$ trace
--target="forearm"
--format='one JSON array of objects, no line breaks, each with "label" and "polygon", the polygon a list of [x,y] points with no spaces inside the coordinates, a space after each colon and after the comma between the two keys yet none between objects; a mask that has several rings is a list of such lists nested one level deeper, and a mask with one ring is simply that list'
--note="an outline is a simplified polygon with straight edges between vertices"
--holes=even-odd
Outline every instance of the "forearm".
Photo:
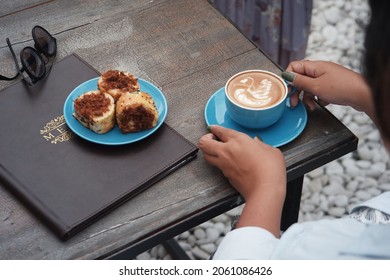
[{"label": "forearm", "polygon": [[275,237],[280,238],[280,232],[281,216],[286,193],[286,183],[284,178],[276,185],[271,186],[268,188],[258,188],[265,191],[258,192],[255,196],[250,196],[247,200],[238,222],[236,226],[237,228],[251,226],[260,227],[272,233]]},{"label": "forearm", "polygon": [[352,85],[350,89],[350,95],[352,95],[352,100],[350,105],[355,109],[359,111],[365,112],[375,123],[376,119],[375,113],[374,104],[371,91],[368,85],[362,76],[357,73],[352,81]]}]

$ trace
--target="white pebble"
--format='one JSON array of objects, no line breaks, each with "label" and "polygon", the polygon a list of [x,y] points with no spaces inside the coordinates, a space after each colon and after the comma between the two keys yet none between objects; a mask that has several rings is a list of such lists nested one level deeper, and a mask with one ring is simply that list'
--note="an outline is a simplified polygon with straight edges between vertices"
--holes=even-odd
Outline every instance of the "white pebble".
[{"label": "white pebble", "polygon": [[370,149],[366,146],[365,145],[360,148],[359,148],[357,152],[359,156],[362,160],[365,160],[370,161],[372,158],[372,153]]},{"label": "white pebble", "polygon": [[366,114],[362,113],[358,113],[360,114],[355,114],[353,118],[353,119],[356,123],[361,125],[365,124],[370,121],[369,117]]},{"label": "white pebble", "polygon": [[315,208],[315,206],[314,205],[309,203],[304,203],[306,204],[301,205],[301,209],[304,213],[308,213],[312,212]]},{"label": "white pebble", "polygon": [[319,168],[315,169],[307,174],[310,178],[314,178],[313,179],[318,177],[324,174],[324,169],[322,168]]},{"label": "white pebble", "polygon": [[194,235],[190,235],[187,239],[187,241],[190,245],[194,246],[196,243],[196,237]]},{"label": "white pebble", "polygon": [[205,260],[209,259],[210,255],[210,254],[207,253],[201,249],[197,246],[195,247],[191,250],[191,251],[193,255],[196,259]]},{"label": "white pebble", "polygon": [[341,207],[333,207],[329,209],[328,212],[331,216],[338,217],[342,217],[346,212],[345,208]]},{"label": "white pebble", "polygon": [[364,190],[370,188],[377,187],[378,183],[374,178],[366,177],[365,180],[360,183],[359,188]]},{"label": "white pebble", "polygon": [[158,250],[159,246],[156,246],[152,248],[150,252],[151,256],[155,258],[159,257],[158,256]]},{"label": "white pebble", "polygon": [[324,14],[325,18],[329,24],[335,25],[336,24],[340,21],[340,9],[337,7],[332,7],[324,11]]},{"label": "white pebble", "polygon": [[361,173],[360,169],[356,166],[356,162],[354,160],[350,159],[344,159],[342,162],[342,163],[345,168],[345,173],[353,177],[360,175],[361,175]]},{"label": "white pebble", "polygon": [[227,214],[227,215],[231,217],[236,216],[241,214],[243,205],[241,206],[239,206],[232,209],[225,213]]},{"label": "white pebble", "polygon": [[346,207],[348,204],[348,197],[344,195],[337,195],[334,200],[334,205],[338,206],[339,207]]},{"label": "white pebble", "polygon": [[320,196],[319,192],[315,192],[315,194],[314,192],[309,200],[310,203],[317,206],[320,204]]},{"label": "white pebble", "polygon": [[341,164],[337,161],[333,161],[326,166],[326,170],[327,174],[331,174],[329,175],[336,174],[343,174],[344,170]]},{"label": "white pebble", "polygon": [[211,255],[212,254],[216,251],[217,248],[215,244],[211,243],[206,244],[202,245],[201,244],[200,248],[207,253]]},{"label": "white pebble", "polygon": [[322,34],[324,37],[326,41],[325,40],[325,44],[329,46],[329,45],[333,45],[336,41],[337,35],[338,37],[338,32],[336,28],[334,26],[326,25],[322,30]]},{"label": "white pebble", "polygon": [[356,192],[355,195],[358,198],[362,201],[363,201],[367,200],[371,198],[371,194],[370,193],[365,191],[360,190]]},{"label": "white pebble", "polygon": [[330,195],[334,195],[339,194],[343,191],[343,187],[339,185],[335,184],[330,185],[326,186],[323,189],[323,193],[329,196]]},{"label": "white pebble", "polygon": [[313,180],[312,180],[309,185],[308,187],[310,191],[314,193],[319,192],[322,190],[323,186],[321,179],[322,178],[317,178]]},{"label": "white pebble", "polygon": [[217,247],[218,245],[219,247],[219,245],[222,241],[224,238],[222,235],[215,243]]},{"label": "white pebble", "polygon": [[206,237],[210,242],[214,242],[219,238],[220,234],[220,232],[215,228],[207,228],[206,231],[206,236],[208,237]]},{"label": "white pebble", "polygon": [[193,231],[195,232],[193,233],[196,238],[199,239],[205,239],[207,235],[206,234],[205,230],[202,228],[197,228]]},{"label": "white pebble", "polygon": [[157,250],[158,254],[158,257],[162,258],[166,255],[168,254],[164,246],[160,245],[159,247],[158,245],[158,252]]},{"label": "white pebble", "polygon": [[212,219],[214,222],[226,222],[229,218],[229,216],[224,214],[220,215]]},{"label": "white pebble", "polygon": [[214,227],[220,234],[224,234],[225,232],[225,228],[226,228],[225,224],[221,222],[216,222],[218,223],[215,223]]},{"label": "white pebble", "polygon": [[149,252],[144,252],[140,254],[135,258],[138,260],[150,260],[151,258],[151,254],[150,256]]},{"label": "white pebble", "polygon": [[185,239],[189,237],[190,236],[190,232],[188,231],[186,231],[182,233],[179,235],[180,240],[181,239]]},{"label": "white pebble", "polygon": [[325,212],[327,212],[329,208],[329,201],[326,199],[321,199],[319,207],[319,209]]},{"label": "white pebble", "polygon": [[377,187],[380,189],[384,191],[390,191],[390,183],[383,183],[385,184],[381,184]]},{"label": "white pebble", "polygon": [[356,165],[360,168],[364,169],[368,169],[371,165],[372,163],[370,161],[364,160],[358,160],[356,163]]},{"label": "white pebble", "polygon": [[183,241],[178,241],[178,243],[183,250],[188,251],[186,250],[191,250],[192,246],[192,245],[187,242]]},{"label": "white pebble", "polygon": [[377,196],[381,194],[383,192],[378,188],[369,188],[368,190],[367,188],[367,193],[368,191],[371,195],[371,197]]},{"label": "white pebble", "polygon": [[352,180],[349,182],[348,183],[346,187],[346,189],[351,191],[353,192],[357,190],[358,189],[358,185],[361,184],[356,180]]},{"label": "white pebble", "polygon": [[207,221],[203,223],[198,226],[202,228],[205,229],[211,227],[215,226],[214,225],[211,221]]},{"label": "white pebble", "polygon": [[373,177],[378,178],[385,172],[386,168],[386,164],[383,162],[377,162],[373,164],[372,163],[370,170],[368,170],[364,173],[368,176],[369,176]]}]

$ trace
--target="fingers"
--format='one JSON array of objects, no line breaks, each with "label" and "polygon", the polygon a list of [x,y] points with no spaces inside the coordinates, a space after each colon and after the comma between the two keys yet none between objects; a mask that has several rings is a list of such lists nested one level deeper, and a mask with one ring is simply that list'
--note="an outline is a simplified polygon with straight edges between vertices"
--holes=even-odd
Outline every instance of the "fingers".
[{"label": "fingers", "polygon": [[309,109],[311,111],[313,111],[316,107],[315,98],[312,94],[308,93],[305,93],[303,97],[303,101]]},{"label": "fingers", "polygon": [[300,61],[295,61],[290,63],[286,70],[287,71],[293,72],[299,74],[312,77],[314,78],[319,76],[321,74],[318,70],[318,65],[322,63],[318,61],[302,60]]},{"label": "fingers", "polygon": [[299,73],[304,74],[304,61],[302,60],[300,61],[294,61],[290,63],[286,69],[286,71],[291,72]]},{"label": "fingers", "polygon": [[[202,151],[206,160],[210,163],[218,167],[221,163],[220,157],[233,142],[237,142],[241,143],[241,141],[246,138],[250,139],[250,137],[240,132],[220,126],[214,125],[209,127],[211,132],[205,135],[200,138],[198,146]],[[237,138],[245,136],[241,140],[236,140]]]},{"label": "fingers", "polygon": [[[322,63],[317,61],[302,60],[300,61],[295,61],[290,63],[286,70],[288,71],[282,73],[282,76],[287,77],[290,84],[294,86],[298,89],[304,91],[303,101],[310,110],[314,110],[316,107],[315,101],[316,97],[312,93],[317,91],[317,83],[316,79],[321,76],[323,72],[319,66]],[[299,98],[297,94],[291,96],[290,102],[293,107],[297,105],[299,101]]]},{"label": "fingers", "polygon": [[[289,73],[288,76],[290,84],[296,87],[297,89],[306,91],[311,92],[314,90],[313,87],[314,84],[315,86],[315,78],[310,77],[303,74],[295,73]],[[284,71],[282,75],[282,76],[286,77],[287,76]]]},{"label": "fingers", "polygon": [[[281,76],[289,82],[289,83],[297,88],[297,92],[290,96],[290,103],[291,107],[296,107],[299,102],[299,96],[298,91],[299,93],[302,89],[305,93],[303,99],[304,103],[308,106],[310,110],[314,110],[315,106],[313,99],[313,95],[309,93],[312,89],[314,83],[313,78],[296,73],[290,72],[283,72]],[[290,68],[294,70],[300,68],[298,71],[303,72],[304,70],[302,65],[299,62],[294,69],[294,64],[290,64]]]},{"label": "fingers", "polygon": [[226,143],[231,139],[231,135],[238,132],[219,126],[210,126],[209,129],[212,132],[205,135],[200,138],[198,146],[202,150],[204,159],[210,164],[215,166],[223,171],[222,165],[225,164],[224,160],[221,160],[221,155],[223,155]]},{"label": "fingers", "polygon": [[220,143],[219,143],[214,135],[215,134],[209,133],[200,138],[198,145],[205,155],[213,156],[217,156],[218,152],[218,147]]},{"label": "fingers", "polygon": [[210,129],[213,134],[221,141],[223,142],[227,142],[231,139],[235,137],[240,134],[240,132],[227,128],[221,126],[215,125],[211,126],[210,125]]},{"label": "fingers", "polygon": [[204,152],[203,153],[203,157],[208,163],[221,169],[220,166],[219,167],[221,161],[220,160],[218,157],[218,156],[211,155]]},{"label": "fingers", "polygon": [[290,100],[290,104],[292,108],[296,107],[298,105],[299,101],[299,94],[297,93],[293,93],[295,94],[291,95]]},{"label": "fingers", "polygon": [[203,150],[205,152],[211,155],[216,155],[217,153],[215,151],[220,148],[223,143],[227,142],[235,137],[243,133],[237,132],[237,131],[220,126],[216,125],[214,125],[209,127],[211,133],[205,135],[200,138],[199,143],[199,148]]},{"label": "fingers", "polygon": [[324,74],[330,66],[326,62],[316,61],[303,60],[301,61],[295,61],[290,63],[285,72],[282,73],[282,77],[286,77],[289,82],[296,87],[303,90],[310,92],[315,92],[315,88],[312,88],[316,85],[315,80]]}]

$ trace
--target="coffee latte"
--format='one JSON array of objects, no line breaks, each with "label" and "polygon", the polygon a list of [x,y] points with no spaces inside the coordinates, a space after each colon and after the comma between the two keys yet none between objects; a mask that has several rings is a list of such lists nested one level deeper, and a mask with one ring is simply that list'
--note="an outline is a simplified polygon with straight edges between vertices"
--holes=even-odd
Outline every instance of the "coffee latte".
[{"label": "coffee latte", "polygon": [[232,101],[240,106],[252,109],[259,109],[271,107],[283,100],[285,94],[285,86],[281,80],[269,73],[263,72],[250,71],[248,72],[244,72],[232,78],[228,83],[226,88],[228,96]]}]

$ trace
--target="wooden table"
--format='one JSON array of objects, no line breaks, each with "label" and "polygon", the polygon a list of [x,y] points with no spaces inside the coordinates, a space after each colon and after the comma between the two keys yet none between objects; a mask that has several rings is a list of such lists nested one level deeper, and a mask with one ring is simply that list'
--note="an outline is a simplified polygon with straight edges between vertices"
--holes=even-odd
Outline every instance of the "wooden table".
[{"label": "wooden table", "polygon": [[[0,13],[0,48],[1,74],[11,76],[15,74],[14,64],[5,39],[9,37],[17,53],[26,45],[31,45],[31,28],[38,23],[47,29],[57,38],[58,50],[57,60],[75,52],[101,72],[111,69],[123,69],[152,82],[163,90],[169,105],[169,111],[166,122],[195,144],[206,131],[203,113],[208,98],[223,85],[230,76],[242,70],[257,68],[280,73],[280,69],[225,18],[207,0],[156,0],[152,1],[136,0],[87,0],[83,1],[69,0],[35,1],[4,0]],[[243,201],[218,170],[208,165],[200,154],[196,159],[159,182],[127,203],[116,209],[68,241],[62,242],[55,236],[2,186],[0,186],[0,259],[79,259],[130,258],[176,235],[243,203]],[[297,220],[303,178],[304,174],[356,149],[358,139],[327,110],[318,106],[314,111],[308,113],[308,122],[304,131],[297,139],[281,148],[287,161],[288,196],[283,214],[283,229]],[[1,81],[0,88],[4,88],[11,83]]]}]

